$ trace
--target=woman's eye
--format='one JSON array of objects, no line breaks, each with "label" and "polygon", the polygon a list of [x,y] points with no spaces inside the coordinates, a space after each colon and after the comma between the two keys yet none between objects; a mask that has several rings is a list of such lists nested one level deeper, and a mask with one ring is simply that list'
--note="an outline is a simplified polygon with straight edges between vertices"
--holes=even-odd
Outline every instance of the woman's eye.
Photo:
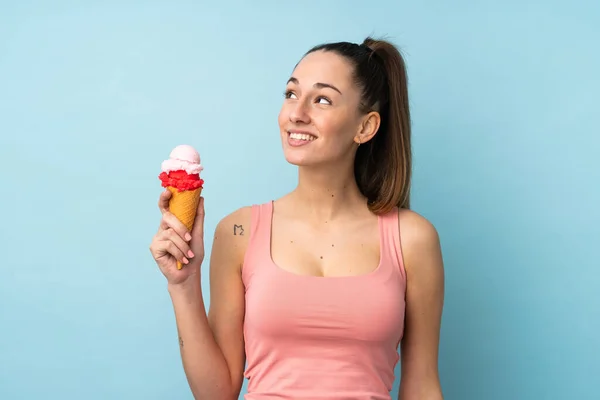
[{"label": "woman's eye", "polygon": [[328,98],[320,96],[320,97],[317,98],[318,103],[322,104],[326,104],[330,105],[331,103],[331,102]]},{"label": "woman's eye", "polygon": [[293,92],[289,91],[285,91],[284,93],[284,97],[287,98],[295,98],[295,94]]}]

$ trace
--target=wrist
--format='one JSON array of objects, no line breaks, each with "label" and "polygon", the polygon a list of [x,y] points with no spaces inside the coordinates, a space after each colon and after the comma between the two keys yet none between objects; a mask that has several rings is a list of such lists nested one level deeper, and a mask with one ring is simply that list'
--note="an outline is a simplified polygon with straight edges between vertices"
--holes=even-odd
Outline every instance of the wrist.
[{"label": "wrist", "polygon": [[190,278],[184,281],[176,283],[167,283],[167,290],[171,296],[194,295],[201,292],[201,285],[200,281],[197,276],[190,276]]}]

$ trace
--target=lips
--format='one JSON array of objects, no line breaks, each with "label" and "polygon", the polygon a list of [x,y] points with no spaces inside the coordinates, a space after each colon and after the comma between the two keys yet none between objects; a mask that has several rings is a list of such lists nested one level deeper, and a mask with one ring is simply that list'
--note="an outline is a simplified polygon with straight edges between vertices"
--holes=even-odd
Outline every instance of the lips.
[{"label": "lips", "polygon": [[316,140],[317,136],[311,133],[306,131],[294,130],[287,131],[288,137],[287,142],[289,146],[294,147],[301,147],[309,144]]}]

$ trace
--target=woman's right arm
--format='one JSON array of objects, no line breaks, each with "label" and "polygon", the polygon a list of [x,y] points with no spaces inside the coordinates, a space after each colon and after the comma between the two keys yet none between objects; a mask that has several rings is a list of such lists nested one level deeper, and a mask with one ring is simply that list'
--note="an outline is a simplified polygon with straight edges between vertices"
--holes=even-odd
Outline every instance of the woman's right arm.
[{"label": "woman's right arm", "polygon": [[187,379],[195,399],[222,399],[233,400],[238,398],[243,381],[243,371],[245,363],[245,354],[243,336],[243,325],[245,305],[244,288],[241,276],[241,269],[247,243],[248,232],[240,236],[238,227],[234,233],[234,225],[249,228],[250,215],[248,209],[241,209],[223,218],[216,227],[210,260],[210,309],[207,317],[201,291],[200,279],[178,286],[170,286],[169,291],[173,303],[179,335],[181,355]]},{"label": "woman's right arm", "polygon": [[[245,306],[244,289],[241,277],[241,270],[249,233],[250,208],[242,208],[223,218],[216,227],[210,260],[210,309],[207,315],[202,293],[199,266],[195,264],[194,258],[180,270],[172,270],[161,267],[168,280],[168,290],[173,304],[179,339],[181,357],[185,374],[195,399],[236,400],[242,387],[245,358],[243,335],[243,323]],[[203,241],[203,234],[198,234],[196,225],[191,234],[190,248],[197,254],[199,247],[197,241]],[[185,226],[180,226],[171,218],[170,224],[181,238],[185,238]],[[186,268],[192,270],[197,267],[197,273],[190,272],[189,279],[177,279],[177,273],[183,273]],[[184,247],[180,240],[174,240],[179,247]],[[181,254],[187,253],[187,249],[183,248]],[[247,230],[243,235],[240,227]],[[174,256],[173,265],[177,264]],[[203,214],[200,223],[203,223]]]}]

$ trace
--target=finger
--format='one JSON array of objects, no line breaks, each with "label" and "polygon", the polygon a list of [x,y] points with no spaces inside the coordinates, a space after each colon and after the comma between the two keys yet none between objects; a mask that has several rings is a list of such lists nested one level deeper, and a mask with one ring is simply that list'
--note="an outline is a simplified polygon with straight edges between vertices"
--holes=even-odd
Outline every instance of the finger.
[{"label": "finger", "polygon": [[150,251],[152,255],[156,260],[166,255],[170,255],[177,259],[179,257],[183,257],[183,255],[175,245],[171,241],[167,239],[163,239],[162,236],[156,236],[152,242],[150,246]]},{"label": "finger", "polygon": [[159,248],[163,253],[167,253],[173,256],[176,260],[180,261],[184,264],[190,263],[183,253],[172,241],[168,240],[159,241]]},{"label": "finger", "polygon": [[169,228],[161,234],[161,239],[165,240],[169,240],[173,242],[178,249],[180,250],[182,255],[189,258],[193,258],[195,256],[192,252],[188,243],[182,238],[172,229]]},{"label": "finger", "polygon": [[161,224],[165,230],[169,228],[173,230],[182,238],[186,241],[191,240],[191,236],[186,226],[172,213],[167,211],[163,215]]},{"label": "finger", "polygon": [[160,235],[155,238],[150,247],[151,254],[156,260],[166,255],[169,255],[185,264],[189,263],[189,260],[185,256],[176,244],[166,236]]},{"label": "finger", "polygon": [[204,197],[200,197],[200,199],[196,214],[194,226],[192,230],[192,236],[202,238],[204,237],[204,226],[205,214],[204,201]]},{"label": "finger", "polygon": [[163,214],[168,211],[169,205],[169,201],[172,195],[172,194],[169,190],[165,189],[165,191],[163,191],[159,197],[158,205],[160,210]]}]

